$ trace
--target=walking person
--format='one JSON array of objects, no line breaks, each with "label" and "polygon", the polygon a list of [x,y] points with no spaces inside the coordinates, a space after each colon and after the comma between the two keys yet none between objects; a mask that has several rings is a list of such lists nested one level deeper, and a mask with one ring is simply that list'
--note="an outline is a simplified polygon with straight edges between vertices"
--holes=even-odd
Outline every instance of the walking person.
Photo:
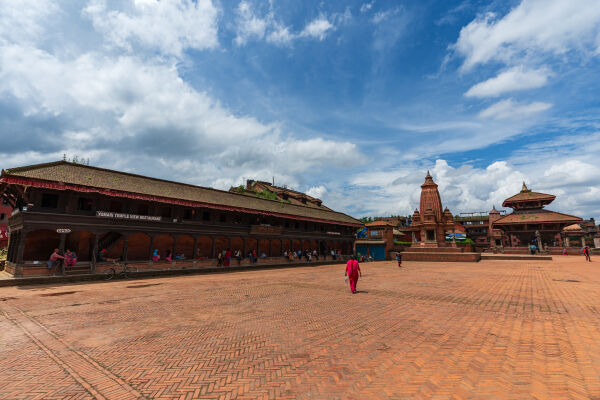
[{"label": "walking person", "polygon": [[219,251],[217,255],[217,266],[219,267],[223,266],[223,255],[221,251]]},{"label": "walking person", "polygon": [[591,262],[590,250],[588,246],[587,245],[583,248],[583,252],[586,258],[586,262],[587,261]]},{"label": "walking person", "polygon": [[402,256],[400,252],[399,251],[396,255],[396,259],[398,264],[398,267],[401,267],[402,261]]},{"label": "walking person", "polygon": [[360,269],[359,264],[354,255],[352,255],[346,266],[345,276],[348,276],[351,291],[354,295],[357,292],[356,288],[359,277],[363,277]]}]

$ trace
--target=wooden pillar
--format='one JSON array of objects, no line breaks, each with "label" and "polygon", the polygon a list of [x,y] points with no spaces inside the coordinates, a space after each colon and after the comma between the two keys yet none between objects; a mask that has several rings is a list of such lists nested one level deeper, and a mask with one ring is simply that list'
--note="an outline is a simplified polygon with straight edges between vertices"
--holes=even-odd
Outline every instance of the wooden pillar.
[{"label": "wooden pillar", "polygon": [[284,242],[282,238],[278,239],[280,240],[280,257],[282,257],[284,253],[284,248],[283,244]]},{"label": "wooden pillar", "polygon": [[128,259],[128,241],[129,235],[124,235],[124,241],[122,259],[123,257],[123,262],[127,263]]},{"label": "wooden pillar", "polygon": [[172,252],[172,260],[176,260],[177,243],[178,235],[177,235],[175,236],[174,236]]},{"label": "wooden pillar", "polygon": [[243,258],[247,257],[247,237],[243,237],[243,245],[242,256]]},{"label": "wooden pillar", "polygon": [[211,259],[214,259],[215,257],[215,251],[216,239],[215,237],[211,237],[212,244],[211,251]]},{"label": "wooden pillar", "polygon": [[91,262],[91,266],[92,272],[95,272],[96,270],[97,258],[99,242],[98,235],[97,233],[94,233],[94,242],[93,246]]},{"label": "wooden pillar", "polygon": [[272,239],[268,239],[269,243],[269,245],[268,256],[271,257],[272,255]]},{"label": "wooden pillar", "polygon": [[24,230],[20,230],[19,232],[18,230],[18,235],[16,244],[15,248],[16,254],[14,257],[16,259],[16,263],[23,263],[24,248],[26,239],[26,233]]},{"label": "wooden pillar", "polygon": [[[60,236],[59,249],[60,253],[62,253],[64,255],[66,240],[66,233],[61,233]],[[61,264],[61,275],[64,275],[65,273],[65,260],[63,259],[60,264]]]},{"label": "wooden pillar", "polygon": [[197,244],[198,238],[199,237],[195,236],[193,238],[193,251],[192,260],[195,260],[197,257]]},{"label": "wooden pillar", "polygon": [[149,254],[149,260],[152,260],[154,249],[154,235],[149,235],[150,237]]}]

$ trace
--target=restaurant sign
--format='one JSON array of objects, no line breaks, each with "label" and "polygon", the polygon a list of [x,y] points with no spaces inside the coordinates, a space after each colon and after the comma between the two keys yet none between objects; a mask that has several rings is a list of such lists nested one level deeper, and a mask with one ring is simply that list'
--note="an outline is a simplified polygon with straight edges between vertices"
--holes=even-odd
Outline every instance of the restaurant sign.
[{"label": "restaurant sign", "polygon": [[341,235],[341,233],[339,232],[326,232],[326,234],[331,235]]},{"label": "restaurant sign", "polygon": [[101,211],[97,211],[95,216],[101,217],[105,217],[119,219],[143,220],[146,221],[161,221],[162,218],[159,216],[137,215],[135,214],[121,213]]}]

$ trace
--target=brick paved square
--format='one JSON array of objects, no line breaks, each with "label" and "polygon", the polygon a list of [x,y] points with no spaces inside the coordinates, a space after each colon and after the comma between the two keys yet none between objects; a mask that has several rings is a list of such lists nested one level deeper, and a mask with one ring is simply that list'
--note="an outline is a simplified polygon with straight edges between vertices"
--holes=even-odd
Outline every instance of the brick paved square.
[{"label": "brick paved square", "polygon": [[555,261],[485,261],[478,263],[408,263],[400,270],[393,262],[365,263],[357,294],[353,296],[344,284],[343,266],[310,267],[68,285],[0,288],[0,399],[124,399],[147,398],[174,399],[448,399],[600,399],[600,262],[585,263],[580,257],[555,257]]}]

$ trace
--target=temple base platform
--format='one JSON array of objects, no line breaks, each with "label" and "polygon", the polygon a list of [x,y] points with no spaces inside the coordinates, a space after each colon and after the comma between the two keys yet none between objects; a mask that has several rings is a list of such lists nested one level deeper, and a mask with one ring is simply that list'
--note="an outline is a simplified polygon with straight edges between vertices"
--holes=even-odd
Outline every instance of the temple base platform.
[{"label": "temple base platform", "polygon": [[452,248],[445,247],[447,248],[409,248],[408,250],[401,253],[403,261],[441,262],[479,262],[481,259],[481,253],[467,252],[463,252],[462,249]]},{"label": "temple base platform", "polygon": [[481,253],[481,260],[526,260],[547,261],[551,261],[553,256],[549,255],[541,255],[519,254],[491,254]]}]

